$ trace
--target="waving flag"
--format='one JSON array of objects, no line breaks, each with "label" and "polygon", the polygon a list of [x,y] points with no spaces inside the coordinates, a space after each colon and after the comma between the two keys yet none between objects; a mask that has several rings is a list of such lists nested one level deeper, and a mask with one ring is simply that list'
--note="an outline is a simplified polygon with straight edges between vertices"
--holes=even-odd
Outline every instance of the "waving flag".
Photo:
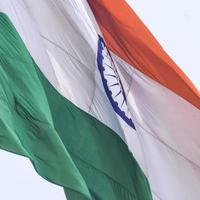
[{"label": "waving flag", "polygon": [[198,92],[190,81],[167,55],[129,6],[122,0],[82,0],[54,1],[44,0],[39,3],[31,0],[9,0],[0,3],[0,38],[1,100],[0,148],[29,157],[38,173],[47,180],[64,187],[65,192],[68,199],[135,200],[157,200],[198,199],[200,182],[199,155],[200,138],[198,134],[200,117],[200,100]]}]

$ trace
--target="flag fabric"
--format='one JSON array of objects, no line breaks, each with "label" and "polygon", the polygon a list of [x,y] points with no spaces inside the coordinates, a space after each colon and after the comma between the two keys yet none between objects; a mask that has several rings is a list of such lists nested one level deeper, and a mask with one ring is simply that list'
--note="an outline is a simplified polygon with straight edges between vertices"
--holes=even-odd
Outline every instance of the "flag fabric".
[{"label": "flag fabric", "polygon": [[[87,112],[83,111],[81,106],[76,107],[81,103],[85,106],[84,110],[89,109],[98,114],[115,124],[117,119],[114,112],[108,112],[108,116],[104,115],[97,103],[105,109],[111,110],[109,102],[104,94],[103,87],[97,85],[97,91],[95,91],[96,51],[90,44],[82,33],[88,30],[79,30],[78,24],[72,21],[82,18],[73,7],[61,1],[57,3],[47,0],[40,3],[33,1],[29,1],[25,4],[19,1],[14,3],[17,13],[10,11],[6,3],[2,3],[1,8],[6,10],[0,16],[0,41],[1,91],[1,148],[30,158],[36,170],[41,176],[50,181],[64,187],[67,199],[107,199],[148,200],[152,199],[150,189],[146,177],[129,151],[127,146],[123,141],[114,131]],[[93,94],[99,90],[99,97],[93,98]],[[98,45],[98,40],[90,41],[92,45]],[[30,55],[23,42],[22,38],[29,48]],[[18,18],[11,14],[20,14]],[[70,98],[65,98],[67,91]],[[116,125],[116,129],[120,129],[120,125]],[[88,29],[89,34],[95,34]],[[97,101],[91,106],[92,101]]]},{"label": "flag fabric", "polygon": [[29,157],[37,172],[44,178],[58,185],[63,186],[68,199],[135,200],[167,200],[188,199],[197,200],[199,196],[200,174],[199,150],[200,142],[199,132],[200,110],[200,102],[199,93],[190,81],[168,56],[148,30],[124,0],[70,0],[66,1],[44,0],[39,3],[32,0],[10,0],[0,2],[0,79],[1,83],[0,120],[0,148]]}]

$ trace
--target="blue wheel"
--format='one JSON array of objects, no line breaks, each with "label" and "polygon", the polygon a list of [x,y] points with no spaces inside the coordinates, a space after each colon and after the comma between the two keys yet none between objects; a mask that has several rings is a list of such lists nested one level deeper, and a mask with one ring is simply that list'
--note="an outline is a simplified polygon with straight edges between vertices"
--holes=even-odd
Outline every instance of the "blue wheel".
[{"label": "blue wheel", "polygon": [[99,36],[98,48],[97,59],[97,63],[99,71],[100,71],[101,77],[105,91],[110,102],[115,112],[130,126],[135,129],[134,123],[133,122],[130,116],[130,114],[128,110],[127,102],[123,87],[118,74],[117,70],[113,61],[110,53],[104,42],[103,37]]}]

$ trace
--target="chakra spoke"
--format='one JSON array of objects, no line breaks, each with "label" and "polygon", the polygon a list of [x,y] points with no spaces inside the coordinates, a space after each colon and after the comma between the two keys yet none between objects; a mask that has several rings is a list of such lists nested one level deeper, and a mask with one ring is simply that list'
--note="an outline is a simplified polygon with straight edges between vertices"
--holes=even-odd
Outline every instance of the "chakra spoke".
[{"label": "chakra spoke", "polygon": [[122,107],[123,106],[125,102],[125,98],[124,98],[122,103],[121,106]]},{"label": "chakra spoke", "polygon": [[115,96],[115,97],[119,96],[122,92],[121,89]]},{"label": "chakra spoke", "polygon": [[119,86],[119,83],[116,83],[111,85],[108,87]]},{"label": "chakra spoke", "polygon": [[105,76],[109,76],[112,77],[117,78],[116,75],[109,74],[105,74]]},{"label": "chakra spoke", "polygon": [[109,67],[109,68],[113,70],[113,67],[105,63],[103,64]]}]

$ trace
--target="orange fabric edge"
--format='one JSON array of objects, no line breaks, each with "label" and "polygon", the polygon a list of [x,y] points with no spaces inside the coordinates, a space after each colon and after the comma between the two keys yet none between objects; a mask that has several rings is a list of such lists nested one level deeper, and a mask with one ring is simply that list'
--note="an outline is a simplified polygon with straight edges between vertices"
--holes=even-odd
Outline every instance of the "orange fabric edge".
[{"label": "orange fabric edge", "polygon": [[166,53],[151,33],[135,13],[124,0],[87,0],[90,6],[98,23],[109,49],[114,52],[114,53],[132,66],[151,78],[174,92],[195,106],[200,110],[200,93],[189,79],[183,72],[175,63]]}]

